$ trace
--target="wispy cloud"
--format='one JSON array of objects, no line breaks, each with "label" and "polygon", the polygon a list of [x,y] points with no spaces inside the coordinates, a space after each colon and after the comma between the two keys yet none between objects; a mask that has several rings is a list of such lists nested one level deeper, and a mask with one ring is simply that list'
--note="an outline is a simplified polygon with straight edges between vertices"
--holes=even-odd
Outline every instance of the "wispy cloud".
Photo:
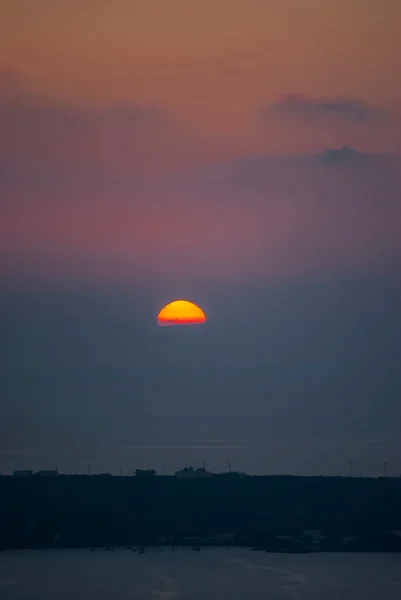
[{"label": "wispy cloud", "polygon": [[276,102],[262,106],[259,113],[261,117],[273,116],[288,117],[302,119],[336,119],[344,121],[357,122],[370,122],[381,119],[387,115],[386,110],[375,107],[363,100],[350,98],[328,97],[311,97],[300,94],[287,94],[281,96]]},{"label": "wispy cloud", "polygon": [[9,180],[14,174],[17,181],[33,173],[38,181],[39,176],[65,179],[67,173],[70,180],[82,176],[87,180],[97,174],[98,179],[115,172],[132,173],[136,170],[141,173],[150,165],[157,166],[157,155],[161,153],[160,146],[172,146],[177,134],[175,123],[164,107],[154,104],[127,102],[103,106],[87,105],[67,105],[31,91],[20,74],[4,69],[0,74],[0,164],[6,164]]},{"label": "wispy cloud", "polygon": [[198,444],[168,445],[169,444],[162,445],[158,445],[140,445],[128,446],[127,449],[134,450],[140,449],[144,450],[165,449],[187,449],[220,450],[227,450],[242,449],[242,446],[236,445],[216,445],[202,444],[196,445]]},{"label": "wispy cloud", "polygon": [[85,134],[96,135],[102,134],[105,143],[111,132],[123,142],[128,137],[140,133],[145,134],[145,129],[151,131],[162,128],[169,123],[169,118],[163,109],[156,106],[131,104],[119,105],[103,108],[73,108],[48,102],[34,96],[8,94],[0,92],[0,124],[2,131],[2,147],[4,152],[13,148],[20,148],[22,143],[34,146],[38,149],[42,150],[49,145],[51,150],[57,150],[60,142],[67,143],[71,137],[82,139]]}]

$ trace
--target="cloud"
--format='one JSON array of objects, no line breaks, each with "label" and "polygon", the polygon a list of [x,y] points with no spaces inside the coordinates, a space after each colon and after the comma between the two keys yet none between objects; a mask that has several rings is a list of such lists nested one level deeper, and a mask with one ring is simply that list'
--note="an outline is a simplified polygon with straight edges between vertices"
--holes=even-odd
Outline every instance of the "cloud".
[{"label": "cloud", "polygon": [[259,113],[262,118],[270,116],[311,120],[322,119],[334,119],[348,122],[359,123],[374,122],[386,116],[386,112],[384,110],[377,108],[362,100],[348,98],[326,97],[309,97],[305,95],[297,94],[288,94],[280,97],[275,103],[266,105],[261,108]]},{"label": "cloud", "polygon": [[0,72],[0,168],[3,185],[5,177],[18,183],[30,177],[29,183],[33,185],[43,177],[48,181],[61,176],[60,189],[67,178],[72,182],[75,178],[85,177],[87,182],[94,177],[101,179],[113,173],[125,174],[144,173],[161,164],[160,153],[171,145],[170,157],[174,153],[174,149],[180,142],[180,131],[174,120],[163,107],[151,104],[141,104],[129,103],[103,106],[63,104],[31,91],[20,74],[9,69]]},{"label": "cloud", "polygon": [[[5,73],[0,98],[0,124],[3,134],[0,141],[0,272],[6,275],[37,273],[52,277],[61,272],[79,277],[130,278],[134,276],[167,280],[183,278],[273,278],[331,269],[371,268],[401,261],[401,249],[399,239],[401,171],[399,158],[388,155],[369,155],[346,147],[330,149],[318,154],[277,157],[256,154],[226,163],[217,163],[183,174],[183,164],[194,145],[169,112],[158,106],[129,104],[102,108],[62,106],[26,91],[15,73]],[[173,177],[168,169],[179,162],[180,166]]]},{"label": "cloud", "polygon": [[242,241],[242,255],[268,271],[276,265],[279,270],[293,273],[311,270],[366,268],[371,269],[386,268],[401,261],[400,229],[401,207],[399,200],[401,189],[401,156],[391,154],[368,154],[345,146],[338,149],[330,148],[316,154],[290,157],[264,156],[247,156],[202,172],[196,185],[205,187],[204,196],[214,206],[215,214],[226,214],[225,222],[232,222],[234,215],[241,225],[236,225],[237,237]]},{"label": "cloud", "polygon": [[[159,131],[169,124],[168,116],[163,110],[155,106],[139,105],[126,105],[101,108],[73,108],[49,103],[34,97],[23,97],[11,98],[6,96],[0,97],[0,126],[2,133],[0,151],[3,156],[16,155],[21,156],[23,149],[26,156],[33,151],[50,155],[61,150],[68,151],[67,143],[75,142],[77,152],[87,152],[88,148],[81,145],[88,137],[103,144],[114,142],[122,144],[132,137],[133,142],[145,144],[147,139],[138,140],[138,135],[152,134],[155,130]],[[93,144],[92,150],[94,154],[97,147]]]}]

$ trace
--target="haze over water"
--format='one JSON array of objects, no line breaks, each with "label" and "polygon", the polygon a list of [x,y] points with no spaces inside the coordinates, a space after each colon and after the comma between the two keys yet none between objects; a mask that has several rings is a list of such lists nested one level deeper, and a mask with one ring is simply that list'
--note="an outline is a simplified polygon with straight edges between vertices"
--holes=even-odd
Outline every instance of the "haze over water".
[{"label": "haze over water", "polygon": [[401,596],[401,554],[341,554],[329,553],[297,555],[254,552],[247,549],[203,549],[195,554],[190,548],[177,550],[153,548],[141,555],[122,548],[109,553],[104,549],[95,550],[22,551],[2,553],[0,564],[0,599],[15,600],[65,600],[85,598],[100,600],[148,600],[152,599],[201,600],[341,600],[398,600]]}]

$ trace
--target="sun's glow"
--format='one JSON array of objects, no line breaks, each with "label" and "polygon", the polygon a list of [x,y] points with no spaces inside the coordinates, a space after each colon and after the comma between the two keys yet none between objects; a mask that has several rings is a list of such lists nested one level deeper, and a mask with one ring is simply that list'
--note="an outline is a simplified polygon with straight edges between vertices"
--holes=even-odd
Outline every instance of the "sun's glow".
[{"label": "sun's glow", "polygon": [[197,324],[206,322],[206,316],[202,309],[194,303],[184,300],[176,300],[166,305],[158,314],[158,324],[164,326]]}]

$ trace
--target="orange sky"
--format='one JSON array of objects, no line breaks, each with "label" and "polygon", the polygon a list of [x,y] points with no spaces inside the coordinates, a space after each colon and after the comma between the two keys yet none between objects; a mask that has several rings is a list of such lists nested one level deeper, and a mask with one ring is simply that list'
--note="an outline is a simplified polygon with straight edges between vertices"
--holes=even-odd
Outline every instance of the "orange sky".
[{"label": "orange sky", "polygon": [[[126,103],[155,104],[163,106],[190,125],[199,137],[211,138],[227,152],[234,144],[246,150],[267,146],[274,150],[286,150],[289,134],[284,128],[271,125],[262,133],[252,126],[250,116],[261,104],[272,101],[284,93],[301,93],[312,96],[356,97],[371,103],[389,106],[401,104],[401,78],[394,76],[401,57],[401,37],[398,30],[401,19],[401,2],[394,0],[168,0],[3,0],[0,24],[0,67],[15,69],[23,75],[26,87],[58,101],[78,105],[104,105]],[[392,144],[389,128],[378,142],[383,146]]]}]

